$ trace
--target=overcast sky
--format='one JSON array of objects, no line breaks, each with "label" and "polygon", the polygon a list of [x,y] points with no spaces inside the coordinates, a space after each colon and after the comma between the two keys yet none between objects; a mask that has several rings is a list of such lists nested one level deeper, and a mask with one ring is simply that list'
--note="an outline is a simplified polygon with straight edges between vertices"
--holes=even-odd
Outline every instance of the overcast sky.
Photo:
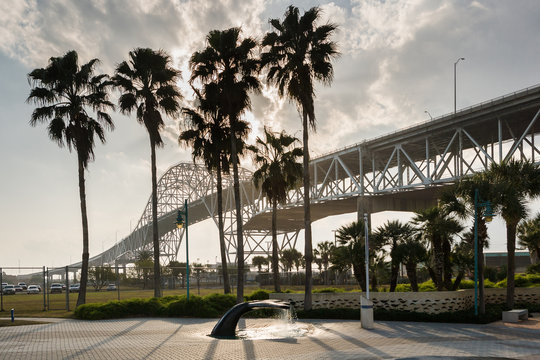
[{"label": "overcast sky", "polygon": [[[290,1],[234,0],[130,1],[40,1],[2,0],[0,6],[0,266],[60,266],[81,260],[82,238],[78,191],[76,155],[48,140],[45,126],[30,127],[29,121],[33,106],[25,103],[30,89],[26,76],[32,69],[46,66],[50,57],[62,55],[72,49],[77,50],[81,63],[97,57],[101,60],[99,71],[111,74],[116,64],[127,58],[129,51],[137,47],[163,49],[170,53],[185,79],[189,78],[187,62],[191,54],[205,46],[205,35],[211,30],[242,26],[243,33],[260,39],[269,30],[268,19],[282,16]],[[414,1],[338,0],[333,2],[294,1],[302,11],[319,4],[323,11],[323,22],[331,21],[340,27],[335,36],[341,55],[334,65],[335,77],[331,87],[316,86],[317,133],[310,135],[311,157],[429,119],[426,110],[434,117],[453,111],[453,65],[458,58],[465,57],[458,65],[457,108],[462,108],[540,83],[540,3],[536,1],[452,1],[420,0]],[[96,145],[96,161],[90,164],[86,175],[91,257],[97,254],[128,234],[141,215],[151,192],[149,140],[146,131],[133,117],[113,114],[116,131],[107,134],[107,145]],[[301,123],[294,104],[276,98],[272,88],[253,98],[253,111],[246,116],[252,123],[251,141],[260,134],[263,124],[300,136]],[[190,259],[214,262],[218,253],[216,225],[209,222],[192,227]],[[158,177],[174,163],[191,160],[189,151],[176,145],[180,120],[167,119],[165,146],[157,151]],[[316,221],[313,226],[315,242],[333,239],[332,230],[354,219],[354,214]],[[492,250],[505,250],[503,223],[491,224]],[[398,214],[384,213],[373,216],[375,227]],[[183,80],[180,85],[187,102],[193,97]],[[215,239],[205,240],[196,236],[204,232],[215,232]],[[242,165],[252,167],[249,160]]]}]

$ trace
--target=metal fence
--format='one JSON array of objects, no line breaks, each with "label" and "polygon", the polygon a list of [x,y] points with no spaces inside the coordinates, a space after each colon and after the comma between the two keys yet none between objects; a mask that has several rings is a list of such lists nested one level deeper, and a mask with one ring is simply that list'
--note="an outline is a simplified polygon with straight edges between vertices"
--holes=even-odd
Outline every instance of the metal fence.
[{"label": "metal fence", "polygon": [[[2,283],[2,291],[0,291],[0,311],[8,311],[13,308],[25,312],[54,311],[69,311],[75,308],[79,291],[81,271],[80,267],[6,267],[0,268],[0,279]],[[87,286],[86,303],[103,302],[133,298],[146,298],[154,296],[154,286],[153,267],[143,267],[132,265],[126,266],[98,266],[89,268]],[[219,266],[208,265],[190,266],[189,287],[191,295],[207,295],[210,291],[219,293],[223,292],[223,279]],[[180,295],[187,294],[188,282],[185,265],[178,267],[162,267],[160,284],[163,295]],[[314,271],[314,284],[325,285],[355,285],[354,277],[350,273],[339,276],[332,272],[327,273]],[[244,279],[246,286],[256,288],[260,286],[272,287],[273,277],[267,268],[258,272],[247,269]],[[305,281],[304,271],[280,272],[280,281],[283,286],[302,286]],[[236,269],[232,265],[229,269],[229,278],[233,292],[237,285],[237,274]],[[6,289],[5,285],[19,286],[13,294]]]}]

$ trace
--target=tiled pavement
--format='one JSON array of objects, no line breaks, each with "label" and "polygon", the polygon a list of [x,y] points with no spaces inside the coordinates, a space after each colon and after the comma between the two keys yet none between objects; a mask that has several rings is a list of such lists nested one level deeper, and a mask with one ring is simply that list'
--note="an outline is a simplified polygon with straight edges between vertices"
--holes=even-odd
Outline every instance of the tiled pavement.
[{"label": "tiled pavement", "polygon": [[[217,320],[193,319],[137,319],[98,321],[56,320],[48,324],[0,328],[0,359],[227,359],[394,359],[444,359],[479,358],[486,359],[499,358],[540,359],[540,329],[508,327],[503,324],[480,325],[397,322],[376,322],[374,330],[365,330],[361,328],[359,321],[301,320],[295,326],[307,332],[305,336],[290,338],[227,340],[219,340],[207,336]],[[240,326],[250,330],[258,330],[258,334],[268,335],[279,320],[267,319],[242,319]]]}]

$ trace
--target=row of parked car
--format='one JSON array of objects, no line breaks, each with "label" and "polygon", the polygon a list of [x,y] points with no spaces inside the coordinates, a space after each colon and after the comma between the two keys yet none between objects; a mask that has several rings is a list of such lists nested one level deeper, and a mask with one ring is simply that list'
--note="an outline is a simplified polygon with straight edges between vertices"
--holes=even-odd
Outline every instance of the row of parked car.
[{"label": "row of parked car", "polygon": [[[31,285],[27,286],[25,283],[21,282],[16,285],[6,283],[2,283],[2,293],[5,295],[14,295],[19,292],[25,292],[28,294],[39,294],[42,290],[41,285]],[[50,289],[50,293],[62,293],[66,289],[66,285],[59,283],[52,283]],[[69,288],[69,293],[77,292],[78,294],[79,290],[80,284],[72,284]]]}]

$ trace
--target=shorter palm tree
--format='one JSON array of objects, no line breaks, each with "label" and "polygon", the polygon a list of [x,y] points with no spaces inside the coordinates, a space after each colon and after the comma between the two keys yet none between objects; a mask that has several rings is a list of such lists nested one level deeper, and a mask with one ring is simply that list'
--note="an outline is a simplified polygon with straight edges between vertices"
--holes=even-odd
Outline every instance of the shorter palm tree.
[{"label": "shorter palm tree", "polygon": [[405,265],[407,276],[411,285],[411,287],[414,292],[418,292],[417,268],[419,263],[425,262],[428,258],[427,250],[422,240],[422,236],[418,235],[409,237],[397,245],[394,251],[394,257]]},{"label": "shorter palm tree", "polygon": [[535,264],[540,262],[540,212],[534,218],[522,221],[517,228],[517,235],[519,240],[518,245],[529,248],[529,252],[531,257],[531,263]]},{"label": "shorter palm tree", "polygon": [[265,126],[264,131],[265,139],[257,138],[256,143],[257,147],[254,149],[255,161],[259,168],[253,173],[253,180],[256,187],[261,188],[263,192],[269,200],[272,205],[272,267],[274,283],[274,291],[280,292],[277,232],[277,204],[286,202],[288,191],[297,186],[302,176],[302,165],[296,161],[302,156],[302,149],[294,146],[299,140],[295,137],[288,135],[283,131],[279,133],[270,132]]},{"label": "shorter palm tree", "polygon": [[331,241],[325,241],[318,244],[316,249],[314,250],[314,254],[318,256],[323,267],[325,272],[324,283],[326,286],[328,283],[328,271],[330,260],[331,255],[333,250],[335,246]]},{"label": "shorter palm tree", "polygon": [[395,253],[397,246],[413,235],[414,231],[414,228],[408,224],[404,224],[397,220],[392,221],[388,221],[383,225],[377,228],[373,235],[374,240],[380,247],[388,246],[390,247],[391,267],[391,271],[390,292],[394,292],[396,288],[399,271],[400,259]]},{"label": "shorter palm tree", "polygon": [[262,272],[262,266],[268,264],[268,261],[266,257],[262,256],[254,256],[252,260],[252,265],[258,268],[258,272]]}]

